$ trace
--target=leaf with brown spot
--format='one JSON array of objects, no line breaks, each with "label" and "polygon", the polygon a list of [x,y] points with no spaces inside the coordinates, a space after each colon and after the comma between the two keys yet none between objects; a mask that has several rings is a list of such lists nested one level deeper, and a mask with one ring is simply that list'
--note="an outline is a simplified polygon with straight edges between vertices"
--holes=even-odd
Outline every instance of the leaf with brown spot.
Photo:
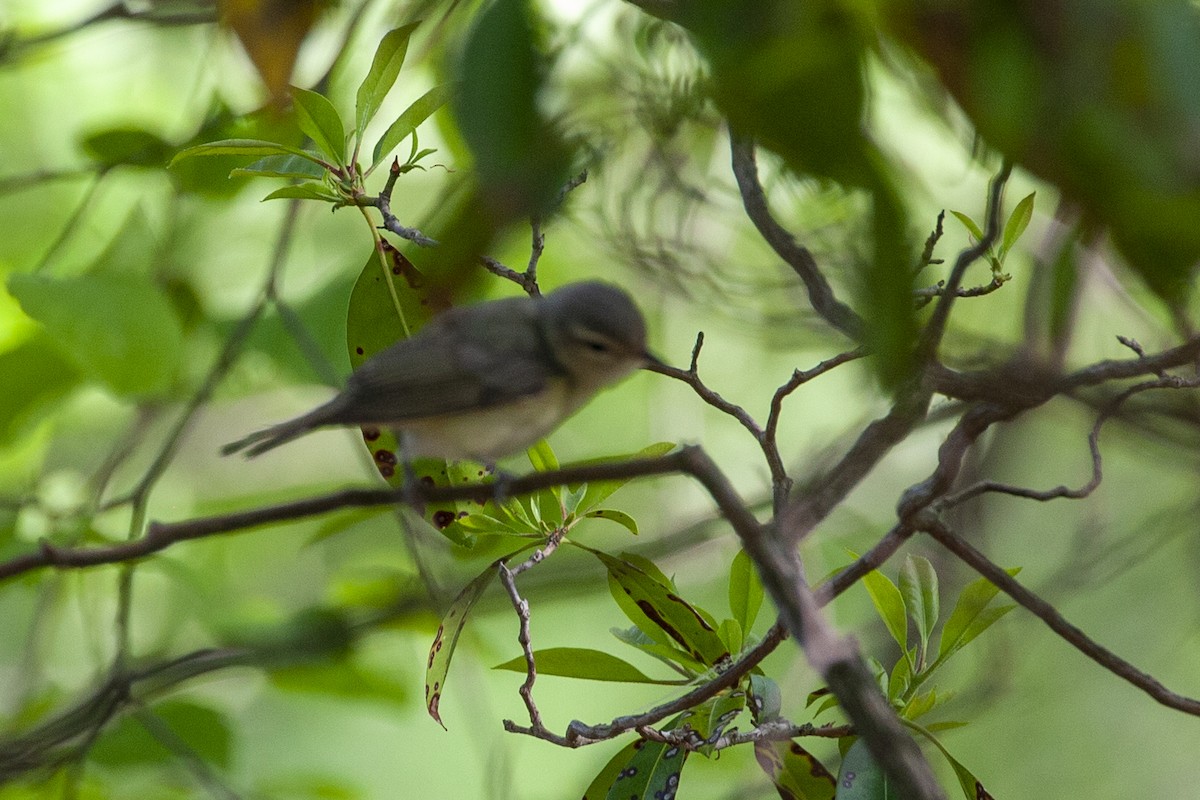
[{"label": "leaf with brown spot", "polygon": [[836,796],[837,785],[834,777],[818,759],[794,741],[757,741],[754,748],[755,756],[760,766],[774,784],[781,800],[831,800]]}]

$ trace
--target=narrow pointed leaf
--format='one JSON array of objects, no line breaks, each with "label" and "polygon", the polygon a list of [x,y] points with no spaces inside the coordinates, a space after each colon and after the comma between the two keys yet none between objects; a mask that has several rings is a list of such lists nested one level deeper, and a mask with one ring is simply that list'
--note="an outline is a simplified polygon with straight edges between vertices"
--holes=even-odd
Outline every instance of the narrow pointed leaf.
[{"label": "narrow pointed leaf", "polygon": [[612,509],[597,509],[584,514],[586,518],[604,519],[614,522],[623,526],[634,535],[638,535],[639,531],[636,521],[633,517],[624,512]]},{"label": "narrow pointed leaf", "polygon": [[172,166],[183,159],[204,156],[224,156],[235,155],[266,156],[291,154],[325,167],[325,164],[318,154],[299,148],[268,141],[249,139],[228,139],[194,146],[181,151],[176,154],[168,166]]},{"label": "narrow pointed leaf", "polygon": [[794,741],[757,741],[754,747],[755,757],[759,765],[774,784],[781,800],[833,800],[837,789],[836,779],[818,759]]},{"label": "narrow pointed leaf", "polygon": [[873,570],[863,578],[863,582],[877,611],[888,630],[903,650],[907,649],[907,618],[902,595],[896,585],[879,570]]},{"label": "narrow pointed leaf", "polygon": [[291,90],[298,127],[335,163],[345,163],[345,130],[340,116],[330,101],[321,94],[293,86]]},{"label": "narrow pointed leaf", "polygon": [[[587,484],[587,490],[579,506],[580,513],[586,512],[594,508],[631,480],[629,479],[617,479],[605,481],[593,481]],[[606,463],[641,458],[647,458],[663,455],[674,449],[676,445],[670,442],[660,442],[651,445],[635,453],[608,457],[580,462],[580,465]]]},{"label": "narrow pointed leaf", "polygon": [[[377,165],[408,137],[413,134],[416,128],[447,102],[453,94],[454,84],[448,83],[432,88],[414,102],[398,116],[376,143],[372,153],[372,166]],[[415,162],[431,150],[416,155],[411,161]]]},{"label": "narrow pointed leaf", "polygon": [[994,800],[993,796],[988,792],[974,774],[954,758],[930,729],[907,720],[902,720],[906,726],[920,734],[937,747],[950,765],[967,800]]},{"label": "narrow pointed leaf", "polygon": [[[624,660],[604,652],[588,648],[558,647],[534,651],[534,656],[538,675],[549,675],[596,681],[667,685],[679,685],[687,682],[681,679],[658,679],[648,676]],[[498,665],[492,668],[525,673],[527,668],[526,659],[522,656]]]},{"label": "narrow pointed leaf", "polygon": [[999,257],[1003,260],[1005,256],[1019,239],[1031,220],[1036,192],[1029,194],[1018,203],[1008,218],[1003,231],[1001,245],[999,249]]},{"label": "narrow pointed leaf", "polygon": [[[980,578],[965,587],[960,594],[955,606],[943,627],[938,654],[939,663],[968,642],[965,635],[999,592],[998,588],[985,578]],[[1019,573],[1020,568],[1009,568],[1008,573],[1014,576]],[[976,637],[983,630],[977,629],[974,633]],[[1000,617],[996,616],[989,624]]]},{"label": "narrow pointed leaf", "polygon": [[740,624],[742,631],[748,633],[755,621],[764,597],[764,590],[758,575],[751,560],[744,550],[740,550],[735,556],[731,565],[729,584],[729,604],[734,619]]},{"label": "narrow pointed leaf", "polygon": [[612,628],[611,633],[621,641],[666,664],[680,667],[689,672],[695,674],[707,671],[707,666],[670,642],[668,637],[658,631],[664,639],[668,639],[667,643],[659,642],[649,636],[637,626],[628,629]]},{"label": "narrow pointed leaf", "polygon": [[373,119],[384,99],[395,83],[406,56],[410,37],[420,22],[414,22],[389,31],[381,40],[376,50],[368,73],[358,88],[356,96],[356,121],[355,130],[360,139],[369,122]]},{"label": "narrow pointed leaf", "polygon": [[936,573],[931,563],[925,557],[909,555],[906,559],[899,576],[899,588],[909,615],[915,621],[923,652],[927,647],[929,638],[938,620],[939,610],[938,582]]},{"label": "narrow pointed leaf", "polygon": [[709,667],[729,658],[729,652],[711,624],[698,610],[675,593],[674,589],[655,568],[656,575],[635,565],[625,554],[620,559],[591,549],[607,568],[611,579],[610,586],[618,603],[639,627],[654,636],[653,630],[658,629],[695,658]]},{"label": "narrow pointed leaf", "polygon": [[523,548],[490,564],[459,593],[442,619],[429,652],[425,685],[425,699],[426,709],[432,718],[445,728],[439,713],[439,707],[452,657],[457,643],[470,611],[487,587],[497,576],[497,568],[501,562],[514,557],[529,548]]},{"label": "narrow pointed leaf", "polygon": [[984,232],[972,218],[963,213],[952,210],[950,213],[959,220],[962,225],[967,229],[970,234],[974,237],[975,241],[982,241],[984,237]]},{"label": "narrow pointed leaf", "polygon": [[326,170],[307,159],[294,155],[280,155],[266,156],[244,167],[232,170],[229,177],[264,177],[314,179],[322,178],[326,174]]},{"label": "narrow pointed leaf", "polygon": [[318,181],[280,187],[263,198],[263,202],[276,199],[308,199],[334,203],[339,202],[340,198],[328,189],[324,183]]}]

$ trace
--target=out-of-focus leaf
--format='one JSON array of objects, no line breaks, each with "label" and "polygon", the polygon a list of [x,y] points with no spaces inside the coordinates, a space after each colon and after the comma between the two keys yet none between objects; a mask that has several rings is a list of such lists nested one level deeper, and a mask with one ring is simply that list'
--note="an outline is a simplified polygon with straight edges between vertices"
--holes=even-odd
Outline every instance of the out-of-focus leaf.
[{"label": "out-of-focus leaf", "polygon": [[758,575],[751,560],[744,550],[739,550],[732,561],[729,582],[729,602],[732,615],[746,634],[750,631],[756,619],[764,597],[764,591]]},{"label": "out-of-focus leaf", "polygon": [[291,154],[310,161],[323,167],[320,157],[316,154],[298,147],[266,141],[250,139],[229,139],[191,146],[175,154],[168,167],[173,166],[180,161],[189,158],[207,156],[228,156],[239,155],[266,156]]},{"label": "out-of-focus leaf", "polygon": [[369,122],[373,119],[384,99],[395,83],[406,56],[410,38],[419,23],[414,22],[389,31],[381,40],[376,50],[368,73],[358,88],[356,95],[356,136],[361,137]]},{"label": "out-of-focus leaf", "polygon": [[297,87],[291,87],[291,93],[298,124],[300,128],[333,163],[340,164],[345,161],[345,134],[344,125],[337,111],[330,101],[321,94]]},{"label": "out-of-focus leaf", "polygon": [[624,512],[613,509],[595,509],[583,515],[587,518],[603,519],[612,521],[623,526],[634,535],[638,535],[639,531],[636,521],[632,516]]},{"label": "out-of-focus leaf", "polygon": [[931,563],[923,557],[910,555],[906,559],[899,576],[899,588],[909,615],[915,621],[923,653],[927,646],[930,635],[936,625],[939,615],[939,600],[937,575]]},{"label": "out-of-focus leaf", "polygon": [[[527,457],[535,471],[542,472],[557,470],[559,466],[559,462],[547,440],[543,439],[527,449]],[[538,506],[543,516],[559,516],[559,512],[562,508],[562,486],[552,486],[546,490],[538,491],[532,499],[534,504]]]},{"label": "out-of-focus leaf", "polygon": [[782,800],[834,800],[837,786],[834,777],[819,760],[795,741],[757,741],[754,748],[756,760],[775,786]]},{"label": "out-of-focus leaf", "polygon": [[[534,651],[538,675],[552,675],[586,680],[669,685],[682,685],[687,680],[673,679],[666,680],[651,678],[626,661],[602,651],[584,648],[560,647]],[[498,665],[493,668],[525,673],[527,667],[524,655]]]},{"label": "out-of-focus leaf", "polygon": [[79,383],[79,374],[75,364],[63,357],[58,349],[45,334],[39,332],[15,347],[0,354],[0,373],[3,377],[4,389],[0,394],[0,445],[8,445],[23,434],[29,426]]},{"label": "out-of-focus leaf", "polygon": [[888,777],[872,756],[865,741],[859,737],[844,755],[837,780],[836,800],[902,800],[889,785]]},{"label": "out-of-focus leaf", "polygon": [[964,213],[952,210],[951,214],[961,222],[976,242],[982,241],[984,237],[984,232],[976,222],[970,217]]},{"label": "out-of-focus leaf", "polygon": [[[212,708],[184,701],[168,701],[149,708],[149,712],[155,716],[204,761],[222,768],[228,767],[231,750],[231,733],[226,717]],[[169,763],[176,756],[161,743],[134,716],[125,716],[114,726],[99,737],[89,753],[89,758],[99,763],[114,767]]]},{"label": "out-of-focus leaf", "polygon": [[[237,114],[227,107],[221,106],[216,109],[196,134],[178,149],[184,150],[197,145],[232,139],[299,145],[303,139],[291,116],[278,113],[270,108],[249,114]],[[244,154],[210,155],[204,158],[171,159],[169,174],[173,182],[185,191],[218,198],[228,198],[246,186],[246,179],[235,174],[238,167],[244,166]],[[303,172],[299,178],[320,178],[324,173],[324,169],[308,160],[296,157],[296,161],[303,161],[313,172]],[[249,167],[269,161],[269,157]],[[281,158],[293,158],[285,154]],[[296,173],[304,168],[295,168]]]},{"label": "out-of-focus leaf", "polygon": [[290,665],[272,669],[268,673],[271,684],[277,688],[285,691],[326,695],[341,698],[404,705],[408,699],[405,684],[384,674],[364,669],[351,663],[341,662]]},{"label": "out-of-focus leaf", "polygon": [[531,6],[521,0],[494,0],[479,13],[465,43],[457,69],[459,91],[453,94],[453,109],[461,132],[474,157],[486,213],[497,227],[546,210],[566,180],[570,164],[569,152],[560,136],[543,117],[538,101],[546,68],[536,46]]},{"label": "out-of-focus leaf", "polygon": [[327,0],[219,0],[222,22],[234,31],[258,71],[271,95],[278,103],[285,94],[299,50],[321,9],[327,4]]},{"label": "out-of-focus leaf", "polygon": [[624,556],[617,558],[595,550],[589,550],[607,567],[610,578],[610,589],[618,604],[634,623],[657,640],[656,630],[664,634],[705,665],[712,666],[728,658],[729,652],[713,627],[699,611],[676,594],[672,586],[637,566]]},{"label": "out-of-focus leaf", "polygon": [[432,88],[406,108],[387,129],[377,142],[372,153],[372,167],[378,164],[409,136],[413,134],[417,127],[450,100],[456,85],[449,83]]},{"label": "out-of-focus leaf", "polygon": [[782,704],[782,694],[778,683],[769,677],[752,673],[749,680],[751,707],[755,724],[774,720],[779,718]]},{"label": "out-of-focus leaf", "polygon": [[[1009,611],[1013,606],[988,607],[1000,590],[985,578],[980,578],[965,587],[960,594],[955,606],[943,627],[940,642],[937,661],[939,665]],[[1019,573],[1020,568],[1011,568],[1005,571],[1014,576]]]},{"label": "out-of-focus leaf", "polygon": [[878,570],[873,570],[863,577],[863,583],[868,592],[877,612],[884,622],[888,630],[903,650],[907,650],[907,618],[903,598],[900,591],[893,582]]},{"label": "out-of-focus leaf", "polygon": [[97,163],[106,167],[122,166],[161,167],[165,165],[176,149],[161,137],[145,130],[136,128],[113,128],[88,134],[80,141],[84,151]]},{"label": "out-of-focus leaf", "polygon": [[60,279],[18,273],[9,279],[9,290],[29,316],[41,323],[63,354],[85,374],[103,382],[117,394],[139,396],[161,394],[169,389],[179,368],[183,343],[181,326],[169,301],[155,285],[147,281],[119,275],[89,275]]}]

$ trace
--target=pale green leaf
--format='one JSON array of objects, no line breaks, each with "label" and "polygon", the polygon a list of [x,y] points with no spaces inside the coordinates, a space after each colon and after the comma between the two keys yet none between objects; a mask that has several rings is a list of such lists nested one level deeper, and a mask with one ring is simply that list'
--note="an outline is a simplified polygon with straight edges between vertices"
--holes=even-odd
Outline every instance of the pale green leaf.
[{"label": "pale green leaf", "polygon": [[[448,83],[432,88],[415,101],[396,118],[376,143],[372,153],[372,168],[377,165],[393,151],[406,138],[414,133],[417,127],[449,100],[454,90],[454,83]],[[412,161],[415,162],[430,151],[416,154]]]},{"label": "pale green leaf", "polygon": [[356,95],[356,133],[359,138],[377,112],[384,99],[395,83],[405,59],[411,35],[420,22],[415,22],[391,30],[382,38],[376,50],[368,73],[358,88]]},{"label": "pale green leaf", "polygon": [[923,652],[927,649],[930,636],[936,625],[939,614],[939,600],[937,575],[931,563],[925,557],[909,555],[901,569],[899,577],[899,588],[909,615],[916,624]]},{"label": "pale green leaf", "polygon": [[587,512],[584,516],[588,518],[603,519],[611,521],[621,525],[635,535],[639,533],[638,527],[635,519],[630,515],[622,511],[611,509],[597,509]]},{"label": "pale green leaf", "polygon": [[729,582],[729,603],[733,618],[737,620],[743,631],[749,632],[755,621],[764,597],[764,590],[756,570],[751,560],[744,550],[739,550],[732,561]]}]

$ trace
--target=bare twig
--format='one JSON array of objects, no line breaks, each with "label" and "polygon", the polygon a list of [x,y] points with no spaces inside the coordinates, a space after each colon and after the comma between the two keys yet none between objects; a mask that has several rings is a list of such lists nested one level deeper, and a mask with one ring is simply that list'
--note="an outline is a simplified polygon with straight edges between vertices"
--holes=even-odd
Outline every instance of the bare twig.
[{"label": "bare twig", "polygon": [[811,251],[796,242],[794,238],[771,214],[763,188],[758,177],[754,141],[748,137],[730,132],[732,166],[747,215],[763,237],[776,253],[800,278],[805,285],[812,308],[833,327],[856,340],[862,337],[863,322],[854,311],[837,299],[831,287],[819,268]]},{"label": "bare twig", "polygon": [[510,598],[519,618],[519,630],[518,639],[527,664],[526,679],[518,690],[529,714],[531,730],[542,731],[546,730],[532,693],[537,674],[530,630],[530,614],[528,601],[521,597],[516,586],[514,574],[502,560],[497,567],[500,579]]},{"label": "bare twig", "polygon": [[1109,671],[1145,692],[1165,706],[1193,715],[1200,716],[1200,700],[1181,695],[1169,689],[1156,679],[1142,671],[1093,640],[1077,627],[1069,622],[1050,604],[1029,590],[970,544],[957,535],[941,520],[929,514],[920,521],[920,528],[947,549],[1040,619],[1057,634],[1078,650]]}]

